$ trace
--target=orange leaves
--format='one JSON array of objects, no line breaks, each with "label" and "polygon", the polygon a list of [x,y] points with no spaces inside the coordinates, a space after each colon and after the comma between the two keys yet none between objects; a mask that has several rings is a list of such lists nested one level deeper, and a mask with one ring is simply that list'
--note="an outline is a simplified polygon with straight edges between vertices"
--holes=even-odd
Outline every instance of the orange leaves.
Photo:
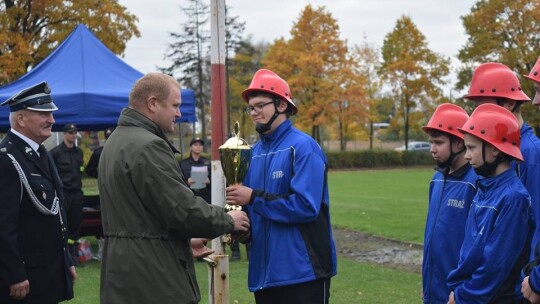
[{"label": "orange leaves", "polygon": [[[340,121],[350,121],[349,117],[353,116],[355,107],[364,99],[363,95],[365,91],[358,88],[363,81],[354,68],[356,64],[352,59],[345,40],[340,39],[339,25],[325,7],[315,8],[308,4],[303,10],[291,29],[291,40],[280,39],[274,42],[270,47],[263,61],[263,66],[274,71],[287,80],[291,88],[293,98],[299,109],[296,120],[296,125],[307,132],[311,131],[312,136],[320,142],[319,134],[321,126],[326,126],[330,133],[339,128],[332,127]],[[346,136],[343,134],[331,134],[337,136]]]},{"label": "orange leaves", "polygon": [[[468,37],[466,42],[459,52],[458,57],[463,64],[459,71],[457,89],[468,89],[473,69],[479,64],[491,61],[499,62],[506,65],[519,75],[528,74],[540,54],[540,0],[515,0],[511,1],[495,0],[484,0],[476,3],[471,9],[470,13],[462,17],[464,29]],[[533,126],[540,126],[540,121],[536,111],[526,109],[522,111],[526,121]],[[532,81],[521,79],[521,85],[526,93],[533,94],[534,90]]]},{"label": "orange leaves", "polygon": [[30,68],[37,65],[44,58],[80,23],[87,25],[105,45],[117,54],[122,54],[129,39],[133,36],[141,36],[135,24],[137,20],[136,16],[129,14],[125,8],[113,0],[74,1],[66,0],[15,0],[4,10],[0,10],[0,86],[15,80],[24,74]]},{"label": "orange leaves", "polygon": [[393,30],[385,36],[382,52],[383,61],[381,69],[381,76],[388,86],[392,88],[392,96],[395,101],[397,112],[402,114],[403,119],[406,142],[409,134],[409,129],[418,130],[424,122],[420,119],[421,115],[416,115],[415,112],[430,112],[433,107],[439,103],[443,96],[441,87],[446,83],[445,77],[449,74],[449,59],[435,53],[429,49],[425,37],[408,16],[402,16],[397,22]]}]

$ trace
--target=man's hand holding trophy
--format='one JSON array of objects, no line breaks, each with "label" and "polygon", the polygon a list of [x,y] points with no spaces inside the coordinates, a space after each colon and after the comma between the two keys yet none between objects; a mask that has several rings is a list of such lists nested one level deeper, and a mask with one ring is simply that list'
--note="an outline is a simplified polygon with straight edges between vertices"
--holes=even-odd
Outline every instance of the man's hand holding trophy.
[{"label": "man's hand holding trophy", "polygon": [[[240,185],[247,172],[252,154],[251,146],[243,139],[239,135],[239,122],[234,123],[234,135],[226,141],[223,145],[219,147],[220,158],[221,164],[227,184],[226,195],[226,203],[224,207],[235,220],[235,227],[233,235],[225,235],[223,239],[225,243],[231,243],[233,237],[243,242],[248,240],[250,235],[249,230],[249,219],[246,214],[242,210],[242,206],[248,204],[253,189]],[[245,217],[245,220],[241,218],[238,222],[235,217]]]}]

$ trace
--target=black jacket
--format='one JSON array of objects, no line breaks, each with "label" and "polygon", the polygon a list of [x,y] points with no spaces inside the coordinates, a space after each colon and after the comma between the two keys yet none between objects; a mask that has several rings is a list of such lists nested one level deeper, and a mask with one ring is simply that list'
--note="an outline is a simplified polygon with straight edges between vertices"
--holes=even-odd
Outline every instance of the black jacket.
[{"label": "black jacket", "polygon": [[[180,162],[180,166],[184,177],[186,182],[191,176],[192,167],[201,167],[206,166],[208,171],[208,177],[211,181],[211,171],[210,164],[211,164],[209,159],[202,156],[201,155],[197,161],[193,159],[190,152],[190,156]],[[196,190],[192,189],[194,194],[204,199],[207,203],[211,203],[211,187],[208,183],[205,188]]]},{"label": "black jacket", "polygon": [[[0,299],[0,303],[39,303],[43,301],[44,297],[52,302],[58,302],[73,298],[73,291],[72,280],[69,268],[72,264],[67,247],[66,220],[61,183],[52,159],[49,157],[50,174],[46,171],[37,154],[25,141],[9,131],[6,137],[0,144]],[[56,193],[60,200],[60,206],[61,222],[59,215],[46,215],[39,212],[33,204],[27,191],[22,184],[12,161],[6,153],[12,154],[21,166],[35,195],[45,207],[50,208]],[[28,279],[30,283],[30,292],[24,301],[13,301],[9,296],[9,286]]]},{"label": "black jacket", "polygon": [[78,147],[68,148],[63,141],[62,143],[57,146],[50,151],[52,157],[58,170],[59,175],[63,183],[64,190],[82,190],[82,174],[81,174],[84,163],[82,150]]},{"label": "black jacket", "polygon": [[98,178],[98,166],[100,157],[103,150],[103,146],[102,146],[93,151],[85,171],[87,175],[96,178]]}]

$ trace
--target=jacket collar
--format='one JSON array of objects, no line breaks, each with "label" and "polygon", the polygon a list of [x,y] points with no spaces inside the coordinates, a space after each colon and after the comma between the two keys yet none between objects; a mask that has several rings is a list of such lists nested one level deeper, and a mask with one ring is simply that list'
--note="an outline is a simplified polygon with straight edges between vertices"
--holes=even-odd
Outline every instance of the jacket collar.
[{"label": "jacket collar", "polygon": [[287,119],[276,128],[275,130],[268,134],[262,134],[260,135],[261,139],[261,141],[266,142],[270,142],[275,141],[282,137],[285,134],[289,132],[292,127],[292,122],[288,119]]},{"label": "jacket collar", "polygon": [[40,145],[41,144],[37,143],[31,139],[14,129],[12,128],[8,131],[15,135],[21,139],[27,144],[35,151],[37,152],[38,149]]},{"label": "jacket collar", "polygon": [[532,129],[528,124],[524,123],[523,122],[522,128],[521,126],[520,132],[522,136],[530,130],[532,131]]},{"label": "jacket collar", "polygon": [[199,160],[195,160],[193,157],[192,153],[190,151],[190,154],[188,158],[192,163],[205,163],[203,162],[207,159],[204,156],[200,155],[198,159]]},{"label": "jacket collar", "polygon": [[449,177],[460,178],[464,176],[469,170],[471,167],[470,163],[466,162],[463,166],[459,168],[455,171],[451,173],[446,173],[448,172],[447,169],[441,169],[437,167],[435,170],[440,172],[444,175]]},{"label": "jacket collar", "polygon": [[8,144],[13,146],[13,148],[17,149],[20,153],[22,155],[35,164],[42,172],[46,176],[50,178],[49,172],[45,168],[42,163],[37,152],[21,137],[16,134],[10,129],[7,134],[5,140],[7,140]]},{"label": "jacket collar", "polygon": [[138,111],[132,108],[124,108],[121,113],[118,122],[118,126],[133,126],[142,128],[152,133],[166,141],[174,153],[180,153],[170,142],[165,135],[162,129],[154,122],[144,115]]},{"label": "jacket collar", "polygon": [[498,175],[493,177],[485,178],[480,177],[477,181],[478,186],[485,191],[498,187],[504,186],[504,185],[509,183],[511,179],[517,177],[515,171],[510,168],[509,169]]},{"label": "jacket collar", "polygon": [[62,141],[59,145],[60,149],[62,149],[64,151],[71,151],[76,150],[74,149],[78,146],[75,145],[74,144],[72,148],[68,148],[64,141]]}]

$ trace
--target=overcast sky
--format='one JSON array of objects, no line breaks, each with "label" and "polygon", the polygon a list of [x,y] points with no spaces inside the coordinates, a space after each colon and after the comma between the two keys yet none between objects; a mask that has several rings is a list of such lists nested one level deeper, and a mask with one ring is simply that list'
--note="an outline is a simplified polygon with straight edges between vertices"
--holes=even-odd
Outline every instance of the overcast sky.
[{"label": "overcast sky", "polygon": [[[276,0],[267,1],[253,0],[226,0],[226,4],[231,8],[231,14],[246,22],[245,35],[251,34],[254,41],[265,41],[270,42],[279,37],[291,38],[289,32],[301,11],[308,3],[314,6],[325,6],[339,24],[342,39],[347,39],[350,45],[360,45],[365,35],[368,41],[380,47],[386,34],[393,30],[397,19],[404,15],[408,15],[427,39],[429,48],[438,53],[450,57],[454,60],[460,47],[464,44],[466,38],[460,17],[469,13],[472,6],[476,1],[470,0]],[[170,40],[168,32],[178,32],[181,24],[186,20],[179,6],[187,6],[187,0],[161,0],[157,1],[119,0],[121,4],[127,7],[128,11],[139,18],[138,27],[141,33],[141,38],[132,38],[127,45],[124,60],[143,73],[155,71],[157,66],[163,67],[171,64],[163,58]]]}]

